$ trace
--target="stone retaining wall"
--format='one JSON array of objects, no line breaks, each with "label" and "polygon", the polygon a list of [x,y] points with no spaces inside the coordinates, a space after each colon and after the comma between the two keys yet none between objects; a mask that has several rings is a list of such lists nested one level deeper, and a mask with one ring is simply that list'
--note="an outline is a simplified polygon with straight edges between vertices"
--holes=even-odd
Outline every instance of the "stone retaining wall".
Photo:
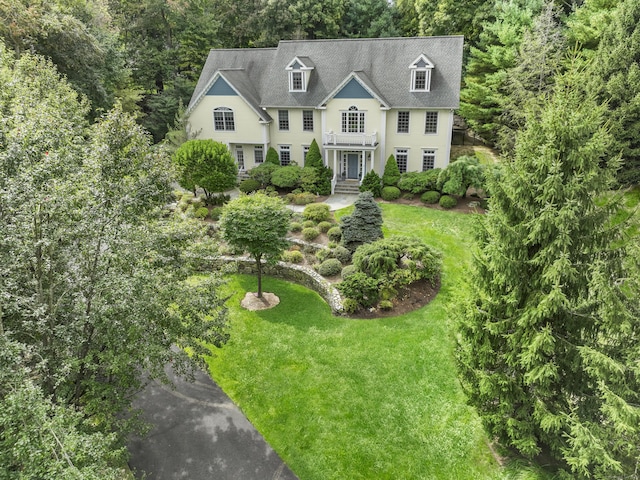
[{"label": "stone retaining wall", "polygon": [[[339,292],[333,286],[333,285],[311,268],[283,262],[279,262],[273,265],[263,263],[262,268],[262,272],[267,275],[280,278],[300,284],[317,292],[329,305],[334,313],[342,313],[343,310],[342,299]],[[236,257],[222,256],[211,260],[211,264],[213,268],[221,268],[224,266],[226,271],[230,273],[253,274],[257,274],[256,263],[254,259],[243,257]]]}]

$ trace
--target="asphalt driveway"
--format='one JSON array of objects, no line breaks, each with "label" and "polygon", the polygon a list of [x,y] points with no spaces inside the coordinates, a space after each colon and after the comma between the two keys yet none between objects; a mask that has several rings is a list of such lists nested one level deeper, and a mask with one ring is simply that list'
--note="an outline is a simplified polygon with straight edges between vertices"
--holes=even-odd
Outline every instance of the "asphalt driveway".
[{"label": "asphalt driveway", "polygon": [[154,426],[149,434],[142,438],[133,438],[128,445],[132,457],[129,463],[137,478],[145,478],[151,480],[171,480],[178,479],[201,480],[293,480],[298,479],[233,403],[205,372],[198,372],[195,383],[190,383],[170,373],[176,386],[175,390],[155,382],[139,393],[134,402],[134,407],[143,410],[142,418]]}]

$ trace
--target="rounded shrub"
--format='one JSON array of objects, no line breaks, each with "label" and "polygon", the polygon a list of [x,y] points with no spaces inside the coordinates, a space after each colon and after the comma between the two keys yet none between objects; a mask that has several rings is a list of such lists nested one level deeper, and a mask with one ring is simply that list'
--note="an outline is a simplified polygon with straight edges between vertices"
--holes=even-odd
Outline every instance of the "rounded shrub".
[{"label": "rounded shrub", "polygon": [[316,259],[321,263],[331,257],[331,252],[328,248],[325,248],[318,250],[315,255]]},{"label": "rounded shrub", "polygon": [[448,195],[444,195],[440,198],[439,203],[439,205],[443,208],[448,209],[453,208],[457,205],[457,201],[455,197]]},{"label": "rounded shrub", "polygon": [[353,265],[347,265],[342,269],[341,274],[341,276],[343,280],[350,276],[354,274],[358,271],[356,267]]},{"label": "rounded shrub", "polygon": [[314,221],[310,220],[307,220],[302,223],[303,228],[311,228],[316,227],[316,223]]},{"label": "rounded shrub", "polygon": [[421,195],[421,201],[428,204],[434,204],[439,202],[441,196],[439,192],[435,191],[427,191]]},{"label": "rounded shrub", "polygon": [[312,220],[318,222],[329,220],[330,216],[330,209],[328,204],[322,203],[314,203],[306,206],[303,212],[303,215],[306,220]]},{"label": "rounded shrub", "polygon": [[311,241],[317,238],[320,234],[320,233],[317,228],[311,227],[310,227],[302,229],[302,234],[303,238],[307,241]]},{"label": "rounded shrub", "polygon": [[378,300],[378,281],[362,272],[359,271],[342,280],[336,287],[345,297],[354,299],[361,305],[364,307],[370,307],[376,304]]},{"label": "rounded shrub", "polygon": [[323,276],[334,276],[340,274],[342,270],[342,265],[338,259],[333,258],[329,258],[321,263],[318,268],[318,273]]},{"label": "rounded shrub", "polygon": [[316,196],[314,193],[306,192],[300,192],[296,193],[292,192],[286,195],[287,201],[295,205],[307,205],[312,203],[316,201]]},{"label": "rounded shrub", "polygon": [[271,183],[277,187],[285,189],[294,189],[298,184],[300,179],[301,169],[298,165],[289,165],[280,168],[276,170],[272,173],[271,179]]},{"label": "rounded shrub", "polygon": [[208,208],[206,207],[200,207],[196,209],[195,210],[194,215],[195,217],[200,219],[204,219],[208,216],[209,212]]},{"label": "rounded shrub", "polygon": [[282,260],[286,262],[291,263],[298,264],[302,262],[304,258],[303,253],[298,250],[289,250],[291,251],[287,251],[283,252],[282,256]]},{"label": "rounded shrub", "polygon": [[401,193],[399,188],[398,188],[394,186],[385,186],[382,190],[381,195],[382,199],[386,201],[390,201],[395,200],[399,198]]},{"label": "rounded shrub", "polygon": [[298,232],[302,231],[303,227],[301,223],[297,222],[291,222],[290,225],[289,230],[292,232]]},{"label": "rounded shrub", "polygon": [[333,227],[333,225],[331,222],[325,221],[321,221],[323,222],[318,223],[317,227],[320,231],[322,233],[327,233],[329,229]]},{"label": "rounded shrub", "polygon": [[211,219],[215,221],[219,220],[223,210],[223,207],[216,207],[212,208],[209,214]]},{"label": "rounded shrub", "polygon": [[350,251],[346,248],[343,246],[337,246],[336,248],[332,250],[332,256],[337,259],[343,264],[347,264],[351,261],[352,255]]},{"label": "rounded shrub", "polygon": [[327,234],[330,240],[335,242],[339,242],[341,240],[342,232],[340,226],[336,226],[331,228],[327,231]]},{"label": "rounded shrub", "polygon": [[255,191],[261,188],[261,184],[259,181],[249,178],[251,179],[246,179],[241,182],[240,183],[238,187],[239,190],[244,193],[250,193]]}]

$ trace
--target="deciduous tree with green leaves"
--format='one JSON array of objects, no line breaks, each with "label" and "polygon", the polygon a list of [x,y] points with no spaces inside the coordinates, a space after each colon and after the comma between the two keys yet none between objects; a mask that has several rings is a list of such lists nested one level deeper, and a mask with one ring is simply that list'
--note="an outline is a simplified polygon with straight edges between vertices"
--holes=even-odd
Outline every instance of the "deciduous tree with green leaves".
[{"label": "deciduous tree with green leaves", "polygon": [[233,200],[223,207],[220,223],[224,240],[233,247],[249,254],[256,262],[258,285],[257,297],[262,299],[262,260],[272,263],[276,263],[288,245],[286,237],[289,227],[291,212],[280,198],[268,196],[262,193],[253,193]]},{"label": "deciduous tree with green leaves", "polygon": [[[133,423],[121,415],[130,409],[132,394],[143,385],[142,370],[151,378],[167,379],[164,368],[171,359],[179,372],[191,370],[209,350],[200,341],[222,344],[226,339],[226,315],[216,291],[220,281],[215,275],[200,283],[187,282],[214,248],[197,222],[165,219],[163,213],[171,187],[170,159],[160,150],[152,148],[148,136],[133,118],[115,107],[90,128],[84,119],[89,108],[47,60],[25,53],[17,61],[0,47],[0,78],[3,86],[0,96],[0,232],[0,343],[25,353],[20,355],[0,355],[0,372],[14,372],[12,383],[1,382],[0,390],[2,442],[24,442],[25,434],[42,428],[31,456],[28,448],[2,456],[2,466],[15,471],[30,471],[33,478],[101,478],[89,474],[92,467],[108,464],[121,454],[111,455],[110,449],[118,449]],[[190,349],[190,356],[183,350],[171,351],[176,344]],[[37,441],[48,452],[36,454]],[[24,410],[15,409],[17,402],[25,402]],[[104,478],[113,478],[112,471],[103,471]],[[34,416],[25,418],[27,408]]]},{"label": "deciduous tree with green leaves", "polygon": [[179,181],[182,187],[194,191],[199,187],[203,188],[207,198],[211,197],[213,193],[219,193],[232,188],[237,184],[238,166],[225,144],[208,139],[204,140],[194,139],[183,143],[173,154],[174,163],[179,167],[180,173]]},{"label": "deciduous tree with green leaves", "polygon": [[550,454],[559,468],[569,471],[573,478],[634,478],[640,461],[640,366],[639,275],[628,258],[632,244],[625,234],[626,224],[620,220],[616,196],[609,193],[619,161],[610,154],[611,135],[603,125],[603,108],[597,106],[593,95],[585,92],[582,72],[571,70],[557,80],[552,94],[541,108],[528,110],[526,127],[517,139],[514,159],[504,165],[500,181],[490,180],[490,208],[478,233],[478,248],[474,261],[470,296],[460,317],[458,357],[462,382],[471,404],[476,407],[490,435],[527,456]]}]

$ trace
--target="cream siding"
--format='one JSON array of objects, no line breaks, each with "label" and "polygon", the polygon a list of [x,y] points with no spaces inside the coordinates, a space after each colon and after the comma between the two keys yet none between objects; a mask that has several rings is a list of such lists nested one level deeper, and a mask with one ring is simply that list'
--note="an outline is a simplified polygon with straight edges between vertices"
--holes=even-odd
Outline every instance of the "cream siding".
[{"label": "cream siding", "polygon": [[[189,123],[192,131],[200,131],[198,139],[212,139],[229,145],[251,143],[262,143],[263,135],[263,130],[258,114],[239,96],[223,96],[214,95],[205,96],[189,115]],[[226,107],[233,110],[235,127],[235,131],[214,131],[213,112],[217,107]]]},{"label": "cream siding", "polygon": [[[422,171],[422,150],[427,149],[434,149],[436,153],[435,168],[444,168],[448,165],[451,139],[451,129],[453,113],[450,109],[431,110],[395,108],[387,112],[385,160],[394,153],[397,148],[403,148],[408,150],[407,171]],[[438,111],[437,134],[425,134],[426,111]],[[398,111],[406,111],[410,111],[409,133],[397,133],[397,127]]]}]

